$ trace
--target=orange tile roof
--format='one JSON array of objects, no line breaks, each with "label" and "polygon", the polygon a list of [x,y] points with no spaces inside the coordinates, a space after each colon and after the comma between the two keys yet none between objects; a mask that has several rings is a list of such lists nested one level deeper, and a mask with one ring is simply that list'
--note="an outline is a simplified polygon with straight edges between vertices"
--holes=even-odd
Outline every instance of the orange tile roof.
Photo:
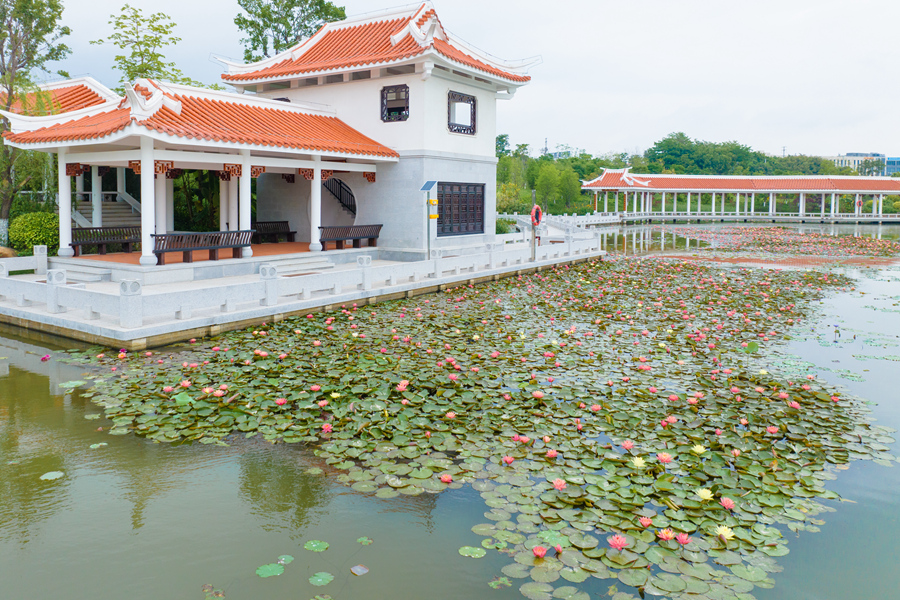
[{"label": "orange tile roof", "polygon": [[[38,93],[45,95],[49,110],[37,110],[40,103],[36,93],[27,93],[25,103],[27,107],[23,109],[21,98],[17,99],[13,104],[10,111],[19,114],[39,113],[44,114],[59,114],[102,104],[106,101],[102,96],[88,86],[80,84],[43,91]],[[0,105],[6,105],[6,93],[1,93],[0,98]]]},{"label": "orange tile roof", "polygon": [[846,192],[900,193],[900,178],[805,176],[711,176],[656,174],[633,174],[625,170],[606,169],[597,179],[583,183],[583,189],[592,190],[627,190],[717,192],[738,192],[759,193],[784,191],[809,192],[815,193]]},{"label": "orange tile roof", "polygon": [[[531,77],[511,73],[485,63],[456,48],[452,43],[435,38],[426,45],[420,45],[412,35],[406,35],[394,46],[391,38],[408,26],[425,5],[410,16],[373,21],[341,27],[339,23],[324,26],[312,37],[304,41],[293,50],[303,52],[296,60],[289,57],[277,63],[252,72],[223,74],[221,79],[231,82],[246,82],[364,66],[405,60],[422,54],[431,48],[451,60],[498,77],[521,83],[530,81]],[[433,9],[424,12],[414,24],[420,29],[432,17],[437,20],[437,16]]]},{"label": "orange tile roof", "polygon": [[[103,138],[119,131],[133,123],[154,131],[177,137],[243,144],[370,156],[397,157],[397,152],[369,138],[335,117],[311,114],[248,103],[225,101],[209,97],[180,94],[168,94],[182,104],[180,114],[165,106],[148,118],[140,119],[133,117],[130,108],[126,106],[35,130],[3,133],[4,137],[15,143],[26,144],[61,142]],[[143,93],[143,86],[135,86],[139,93]]]}]

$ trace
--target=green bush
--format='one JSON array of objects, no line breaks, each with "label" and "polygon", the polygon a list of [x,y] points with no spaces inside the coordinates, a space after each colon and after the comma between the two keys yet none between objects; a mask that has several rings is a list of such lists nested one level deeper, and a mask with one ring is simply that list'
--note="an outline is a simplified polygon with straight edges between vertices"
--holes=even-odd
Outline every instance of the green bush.
[{"label": "green bush", "polygon": [[510,220],[502,219],[497,219],[495,227],[495,233],[499,235],[510,233],[514,231],[515,222]]},{"label": "green bush", "polygon": [[59,248],[59,219],[57,214],[42,212],[35,212],[19,216],[12,221],[9,228],[9,236],[10,244],[19,254],[32,255],[34,245],[46,245],[48,249],[48,256],[55,256]]}]

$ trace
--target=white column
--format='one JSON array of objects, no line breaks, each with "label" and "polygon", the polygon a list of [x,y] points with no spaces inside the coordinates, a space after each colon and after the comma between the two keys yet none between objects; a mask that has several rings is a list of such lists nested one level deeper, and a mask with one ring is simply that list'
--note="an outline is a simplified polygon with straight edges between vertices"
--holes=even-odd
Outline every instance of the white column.
[{"label": "white column", "polygon": [[157,264],[157,257],[153,254],[154,246],[152,235],[155,231],[155,192],[153,140],[142,135],[140,143],[141,193],[141,249],[140,265],[145,266],[152,266]]},{"label": "white column", "polygon": [[83,174],[76,175],[76,202],[84,201],[84,195],[83,197],[84,189],[84,178]]},{"label": "white column", "polygon": [[634,190],[633,195],[633,212],[636,213],[638,212],[638,192]]},{"label": "white column", "polygon": [[805,214],[805,193],[800,193],[799,202],[799,213],[802,218]]},{"label": "white column", "polygon": [[116,167],[117,185],[116,189],[117,193],[122,193],[126,192],[126,173],[124,167]]},{"label": "white column", "polygon": [[663,191],[661,197],[661,213],[665,214],[666,198],[666,193],[667,192]]},{"label": "white column", "polygon": [[687,192],[687,198],[686,211],[688,216],[690,216],[691,210],[691,192]]},{"label": "white column", "polygon": [[878,196],[873,194],[872,197],[872,215],[876,217],[879,202],[878,201]]},{"label": "white column", "polygon": [[238,229],[238,214],[239,192],[239,184],[237,176],[232,175],[228,183],[228,229],[233,231]]},{"label": "white column", "polygon": [[228,229],[227,223],[228,219],[228,182],[220,178],[219,193],[219,225],[220,231],[227,231]]},{"label": "white column", "polygon": [[820,217],[824,217],[825,211],[825,199],[826,195],[823,193],[821,194],[820,195]]},{"label": "white column", "polygon": [[[251,193],[251,172],[252,164],[249,150],[241,150],[242,166],[242,170],[239,185],[240,189],[238,218],[240,230],[247,230],[251,229],[251,202],[252,198]],[[242,256],[246,258],[253,257],[252,248],[247,247],[242,249]]]},{"label": "white column", "polygon": [[166,174],[156,174],[154,195],[155,219],[155,234],[166,234],[166,222],[167,218],[166,203]]},{"label": "white column", "polygon": [[102,180],[99,174],[99,168],[96,164],[91,166],[91,181],[92,227],[102,227]]},{"label": "white column", "polygon": [[878,198],[878,207],[879,205],[878,214],[879,216],[883,216],[883,210],[884,194],[880,194]]},{"label": "white column", "polygon": [[619,211],[619,192],[617,189],[615,196],[615,212],[618,213]]},{"label": "white column", "polygon": [[322,187],[321,174],[321,167],[319,157],[314,157],[313,181],[311,181],[310,208],[310,251],[322,251],[322,244],[319,242],[320,234],[319,228],[321,224],[321,191]]},{"label": "white column", "polygon": [[608,213],[608,208],[609,192],[605,190],[604,195],[604,213]]},{"label": "white column", "polygon": [[63,257],[70,257],[74,255],[74,251],[71,246],[72,238],[72,203],[71,178],[66,173],[66,154],[67,148],[63,146],[59,148],[58,157],[58,197],[59,219],[59,234],[60,240],[58,256]]},{"label": "white column", "polygon": [[750,213],[751,215],[755,215],[755,193],[753,193],[752,195],[751,193],[750,208]]},{"label": "white column", "polygon": [[711,200],[711,215],[715,215],[716,213],[716,195],[713,191]]},{"label": "white column", "polygon": [[830,213],[832,217],[834,217],[836,212],[836,194],[832,192],[831,196]]},{"label": "white column", "polygon": [[166,185],[165,189],[166,207],[166,231],[171,232],[175,230],[174,221],[174,186],[175,182],[167,176],[165,179]]},{"label": "white column", "polygon": [[854,215],[859,217],[861,210],[860,202],[861,198],[860,194],[857,193],[855,196],[854,205]]}]

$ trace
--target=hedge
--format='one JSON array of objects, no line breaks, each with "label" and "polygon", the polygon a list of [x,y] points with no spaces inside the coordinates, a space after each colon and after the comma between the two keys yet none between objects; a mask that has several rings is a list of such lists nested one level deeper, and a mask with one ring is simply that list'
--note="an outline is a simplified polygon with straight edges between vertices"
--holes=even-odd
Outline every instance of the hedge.
[{"label": "hedge", "polygon": [[48,249],[48,256],[56,256],[59,248],[59,219],[57,214],[43,212],[35,212],[22,215],[12,220],[9,229],[9,237],[10,245],[20,254],[31,255],[35,245],[46,245]]}]

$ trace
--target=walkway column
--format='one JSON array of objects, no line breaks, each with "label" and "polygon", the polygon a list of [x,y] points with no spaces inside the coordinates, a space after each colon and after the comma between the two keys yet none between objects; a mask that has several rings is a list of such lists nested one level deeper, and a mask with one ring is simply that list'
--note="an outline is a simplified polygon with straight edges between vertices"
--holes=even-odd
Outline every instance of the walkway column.
[{"label": "walkway column", "polygon": [[690,216],[691,210],[691,192],[687,192],[687,198],[686,211],[688,216]]},{"label": "walkway column", "polygon": [[769,215],[774,216],[777,206],[777,200],[774,192],[770,192],[769,197]]},{"label": "walkway column", "polygon": [[[250,154],[250,150],[240,150],[242,167],[239,185],[240,186],[238,220],[240,230],[247,230],[251,229],[251,207],[252,195],[251,191],[252,173],[251,174],[252,167]],[[246,247],[242,249],[242,257],[248,258],[253,256],[252,248]]]},{"label": "walkway column", "polygon": [[714,216],[716,213],[716,205],[715,207],[716,201],[716,195],[714,191],[712,194],[711,210],[710,214]]},{"label": "walkway column", "polygon": [[165,178],[166,220],[165,219],[167,233],[175,230],[174,221],[174,179],[170,177],[171,173],[167,173]]},{"label": "walkway column", "polygon": [[799,198],[799,212],[801,218],[805,215],[805,202],[806,198],[805,193],[801,192]]},{"label": "walkway column", "polygon": [[617,190],[615,194],[615,212],[618,213],[619,211],[619,191]]},{"label": "walkway column", "polygon": [[836,194],[832,192],[831,197],[830,214],[833,218],[835,216],[836,208]]},{"label": "walkway column", "polygon": [[70,257],[74,255],[74,251],[71,246],[72,238],[72,202],[71,179],[66,170],[66,147],[60,147],[58,154],[58,192],[59,226],[60,242],[59,247],[58,256],[63,257]]},{"label": "walkway column", "polygon": [[228,182],[228,229],[234,231],[238,229],[238,214],[239,192],[239,182],[237,177],[232,174]]},{"label": "walkway column", "polygon": [[824,193],[820,194],[820,217],[824,218],[825,210],[825,197],[826,197]]},{"label": "walkway column", "polygon": [[166,206],[166,173],[155,174],[155,188],[154,192],[155,198],[154,204],[155,208],[155,234],[161,234],[167,233],[166,226],[167,215]]},{"label": "walkway column", "polygon": [[229,182],[223,178],[225,174],[221,174],[219,178],[220,183],[219,188],[219,231],[228,231],[228,200]]},{"label": "walkway column", "polygon": [[117,194],[121,194],[126,192],[126,171],[124,167],[116,167],[116,180],[117,184],[116,189]]},{"label": "walkway column", "polygon": [[102,227],[102,180],[99,174],[99,168],[96,164],[91,166],[91,191],[92,213],[92,227]]},{"label": "walkway column", "polygon": [[857,193],[855,196],[854,205],[854,214],[855,216],[859,216],[861,211],[861,207],[860,202],[861,198],[860,194]]},{"label": "walkway column", "polygon": [[323,248],[319,240],[320,236],[319,228],[321,225],[321,191],[322,187],[320,157],[314,157],[314,161],[313,178],[311,182],[310,207],[310,251],[321,251]]},{"label": "walkway column", "polygon": [[878,196],[873,194],[872,197],[872,216],[876,216],[877,214],[877,210],[879,202],[878,197]]},{"label": "walkway column", "polygon": [[152,235],[155,231],[155,205],[154,154],[153,139],[142,135],[140,142],[141,220],[141,249],[140,265],[145,266],[152,266],[157,264],[157,257],[153,254],[154,244]]},{"label": "walkway column", "polygon": [[84,189],[84,178],[83,174],[78,174],[76,177],[76,202],[84,201],[84,195],[83,197]]},{"label": "walkway column", "polygon": [[609,192],[605,190],[604,195],[604,213],[608,213],[608,208]]},{"label": "walkway column", "polygon": [[750,206],[750,213],[751,215],[755,215],[755,193],[751,193]]},{"label": "walkway column", "polygon": [[661,213],[665,215],[666,209],[665,211],[666,201],[666,193],[664,190],[661,195]]},{"label": "walkway column", "polygon": [[878,203],[879,206],[878,213],[879,216],[883,216],[883,210],[884,194],[880,194],[878,198],[879,198]]},{"label": "walkway column", "polygon": [[740,214],[740,206],[741,194],[736,192],[735,197],[735,215],[736,215]]},{"label": "walkway column", "polygon": [[633,212],[636,213],[638,212],[638,192],[634,190],[633,195]]}]

